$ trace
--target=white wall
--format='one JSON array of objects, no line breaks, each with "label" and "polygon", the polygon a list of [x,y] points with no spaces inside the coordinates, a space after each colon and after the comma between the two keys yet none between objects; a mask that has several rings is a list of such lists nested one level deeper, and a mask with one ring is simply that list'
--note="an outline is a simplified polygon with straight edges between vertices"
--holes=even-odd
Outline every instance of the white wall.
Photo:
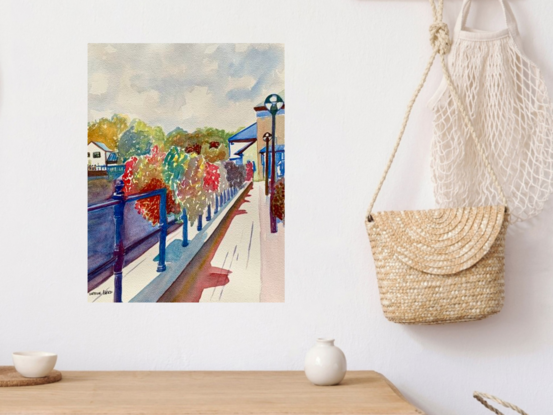
[{"label": "white wall", "polygon": [[[392,147],[406,103],[429,55],[427,27],[430,23],[429,5],[423,0],[255,0],[0,1],[0,147],[4,157],[0,165],[1,219],[0,244],[0,364],[9,364],[12,350],[41,349],[58,352],[61,370],[198,369],[301,369],[304,355],[317,336],[334,336],[347,355],[350,369],[375,369],[385,374],[418,406],[433,415],[487,413],[470,397],[474,389],[493,393],[518,404],[532,414],[549,413],[553,388],[553,237],[553,209],[551,205],[539,218],[509,229],[507,252],[507,298],[503,312],[482,322],[436,327],[405,327],[387,322],[381,313],[371,254],[363,223],[364,211]],[[87,42],[285,42],[288,151],[286,304],[88,304],[86,294],[86,196],[84,158],[87,112]],[[378,204],[380,209],[432,207],[428,164],[430,114],[423,104],[439,83],[439,72],[434,69]],[[528,55],[541,66],[553,91],[553,2],[546,0],[512,0]],[[480,28],[497,28],[501,21],[485,22],[485,9],[499,15],[495,1],[475,0]],[[446,0],[446,19],[451,25],[460,0]]]}]

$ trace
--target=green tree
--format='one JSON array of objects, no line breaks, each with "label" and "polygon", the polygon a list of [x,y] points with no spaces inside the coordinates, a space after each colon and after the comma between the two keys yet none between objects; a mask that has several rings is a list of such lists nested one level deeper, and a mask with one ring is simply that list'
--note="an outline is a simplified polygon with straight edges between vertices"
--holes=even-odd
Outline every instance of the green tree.
[{"label": "green tree", "polygon": [[125,161],[134,156],[140,156],[149,154],[153,146],[157,146],[162,152],[165,146],[165,134],[160,126],[153,127],[140,120],[136,119],[132,121],[132,122],[128,130],[125,131],[121,137],[118,144],[118,152],[120,160]]},{"label": "green tree", "polygon": [[186,153],[183,149],[173,145],[170,149],[163,162],[163,177],[166,184],[176,193],[181,183],[185,176],[189,161],[190,161],[190,155]]}]

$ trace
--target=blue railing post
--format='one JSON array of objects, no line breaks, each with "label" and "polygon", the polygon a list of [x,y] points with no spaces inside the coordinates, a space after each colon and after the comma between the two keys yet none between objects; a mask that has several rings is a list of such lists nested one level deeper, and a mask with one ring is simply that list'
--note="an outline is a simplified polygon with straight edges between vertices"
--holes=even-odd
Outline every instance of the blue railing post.
[{"label": "blue railing post", "polygon": [[114,302],[122,302],[122,274],[124,263],[124,257],[125,253],[124,244],[124,214],[125,204],[124,183],[120,179],[116,181],[114,194],[112,195],[112,199],[119,202],[114,208],[115,232],[114,255],[115,259],[114,268]]},{"label": "blue railing post", "polygon": [[157,272],[162,272],[166,270],[165,257],[166,245],[167,229],[168,231],[167,216],[166,205],[167,193],[166,189],[162,189],[163,191],[160,196],[160,224],[161,228],[160,231],[159,248],[159,252]]},{"label": "blue railing post", "polygon": [[200,231],[201,231],[203,226],[202,221],[202,214],[199,214],[198,219],[197,230]]},{"label": "blue railing post", "polygon": [[207,209],[206,221],[211,221],[212,218],[211,213],[211,205],[209,202]]},{"label": "blue railing post", "polygon": [[182,246],[185,247],[189,245],[188,236],[188,220],[187,213],[186,209],[183,208],[182,218],[183,224],[183,237]]},{"label": "blue railing post", "polygon": [[219,196],[217,195],[215,195],[215,205],[214,214],[217,214],[219,209]]}]

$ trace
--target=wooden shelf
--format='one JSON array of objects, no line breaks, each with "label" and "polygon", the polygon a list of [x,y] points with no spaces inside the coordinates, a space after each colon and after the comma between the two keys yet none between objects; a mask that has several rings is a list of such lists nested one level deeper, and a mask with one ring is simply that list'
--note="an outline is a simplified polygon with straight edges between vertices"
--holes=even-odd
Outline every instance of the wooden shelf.
[{"label": "wooden shelf", "polygon": [[224,415],[228,414],[275,415],[279,414],[296,415],[304,414],[317,415],[351,414],[362,415],[419,415],[424,414],[405,400],[394,386],[382,375],[371,371],[349,372],[341,385],[330,387],[320,387],[310,384],[302,372],[64,372],[62,381],[54,384],[26,387],[0,388],[0,414],[137,414]]}]

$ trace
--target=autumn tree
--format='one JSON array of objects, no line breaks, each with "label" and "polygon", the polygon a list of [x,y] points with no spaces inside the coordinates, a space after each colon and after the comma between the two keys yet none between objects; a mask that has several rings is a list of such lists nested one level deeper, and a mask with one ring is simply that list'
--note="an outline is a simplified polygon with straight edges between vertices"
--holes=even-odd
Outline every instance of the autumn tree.
[{"label": "autumn tree", "polygon": [[254,173],[253,164],[251,161],[248,161],[246,165],[246,181],[249,181],[253,180]]},{"label": "autumn tree", "polygon": [[178,185],[177,193],[177,197],[181,205],[186,211],[189,221],[193,224],[197,218],[200,218],[208,204],[208,194],[203,185],[206,166],[206,162],[201,155],[190,155],[184,178]]},{"label": "autumn tree", "polygon": [[202,155],[207,162],[214,163],[221,161],[227,160],[229,156],[229,150],[228,139],[235,133],[213,128],[207,127],[197,129],[193,132],[189,133],[181,128],[176,128],[167,135],[166,144],[167,147],[176,146],[184,149],[189,154]]},{"label": "autumn tree", "polygon": [[279,219],[283,221],[285,216],[285,181],[282,177],[275,185],[275,190],[274,196],[271,200],[271,210],[273,215]]},{"label": "autumn tree", "polygon": [[[179,214],[181,210],[175,198],[174,191],[168,185],[164,179],[164,174],[163,163],[166,157],[166,153],[161,152],[157,146],[153,146],[151,154],[147,155],[131,157],[125,164],[125,171],[123,175],[124,189],[125,194],[133,194],[147,192],[164,188],[167,189],[166,204],[166,210],[167,214]],[[136,201],[135,208],[142,216],[154,225],[158,224],[160,220],[160,195]]]},{"label": "autumn tree", "polygon": [[240,188],[245,182],[246,178],[246,168],[242,165],[238,165],[232,161],[228,161],[224,163],[224,165],[227,173],[226,177],[230,187],[236,188]]},{"label": "autumn tree", "polygon": [[187,145],[189,133],[178,126],[177,128],[167,134],[165,145],[169,148],[173,147],[177,147],[181,149],[185,149]]},{"label": "autumn tree", "polygon": [[110,118],[102,118],[88,124],[88,143],[95,142],[103,143],[111,150],[115,151],[118,147],[119,141],[122,135],[129,127],[129,121],[128,117],[121,115],[115,114]]},{"label": "autumn tree", "polygon": [[224,165],[224,163],[219,163],[219,187],[218,191],[219,195],[222,195],[225,191],[229,189],[229,183],[227,179],[227,171]]}]

